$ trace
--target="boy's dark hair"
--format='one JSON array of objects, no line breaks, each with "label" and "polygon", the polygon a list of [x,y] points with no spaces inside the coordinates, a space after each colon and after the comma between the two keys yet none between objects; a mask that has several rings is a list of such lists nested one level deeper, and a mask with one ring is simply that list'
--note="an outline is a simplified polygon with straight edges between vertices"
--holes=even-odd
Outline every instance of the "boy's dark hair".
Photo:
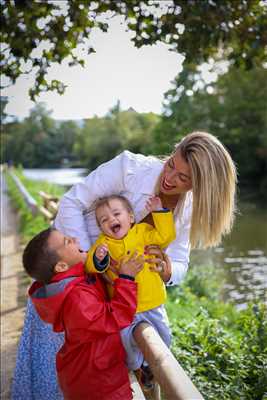
[{"label": "boy's dark hair", "polygon": [[[121,195],[119,195],[113,194],[113,195],[102,197],[97,200],[96,200],[94,205],[95,207],[95,211],[100,207],[104,205],[105,205],[109,206],[109,202],[114,199],[119,200],[123,203],[128,212],[133,214],[134,216],[134,212],[131,204],[127,198]],[[97,220],[97,222],[99,226],[99,222]]]},{"label": "boy's dark hair", "polygon": [[30,240],[25,249],[23,253],[23,265],[26,272],[33,278],[40,282],[45,284],[49,283],[52,278],[54,274],[54,268],[57,263],[60,259],[56,252],[48,248],[48,240],[51,234],[55,229],[49,228],[38,234]]}]

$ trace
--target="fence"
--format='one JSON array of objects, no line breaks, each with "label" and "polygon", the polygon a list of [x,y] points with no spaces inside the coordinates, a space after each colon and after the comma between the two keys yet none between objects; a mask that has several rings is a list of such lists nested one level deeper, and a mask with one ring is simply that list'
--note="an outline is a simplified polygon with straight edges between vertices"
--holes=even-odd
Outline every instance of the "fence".
[{"label": "fence", "polygon": [[43,205],[40,206],[27,190],[18,177],[14,174],[12,170],[8,170],[9,175],[10,175],[17,187],[20,193],[24,199],[28,207],[31,211],[33,215],[41,214],[46,218],[44,219],[48,220],[51,224],[54,219],[57,211],[58,205],[58,198],[50,195],[44,192],[40,191],[39,194],[43,200]]}]

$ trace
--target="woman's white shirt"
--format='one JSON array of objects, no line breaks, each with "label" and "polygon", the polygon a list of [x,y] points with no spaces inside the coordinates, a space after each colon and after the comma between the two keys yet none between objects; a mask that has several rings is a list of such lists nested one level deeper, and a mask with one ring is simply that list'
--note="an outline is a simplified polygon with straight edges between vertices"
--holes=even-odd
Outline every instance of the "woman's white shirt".
[{"label": "woman's white shirt", "polygon": [[[147,199],[155,193],[155,187],[159,176],[163,168],[163,162],[155,157],[138,154],[134,154],[128,151],[124,151],[112,160],[101,165],[80,182],[74,185],[61,199],[57,216],[55,220],[55,228],[62,232],[63,234],[77,238],[82,250],[88,250],[97,238],[100,232],[95,219],[94,202],[100,197],[107,196],[113,194],[120,194],[126,197],[130,202],[134,210],[136,222],[140,222],[145,217],[147,213],[145,206]],[[166,285],[174,285],[179,283],[183,278],[188,268],[190,247],[189,242],[190,226],[192,207],[192,195],[188,192],[183,211],[182,216],[175,221],[176,229],[176,239],[170,244],[166,250],[167,255],[172,259],[172,275]]]}]

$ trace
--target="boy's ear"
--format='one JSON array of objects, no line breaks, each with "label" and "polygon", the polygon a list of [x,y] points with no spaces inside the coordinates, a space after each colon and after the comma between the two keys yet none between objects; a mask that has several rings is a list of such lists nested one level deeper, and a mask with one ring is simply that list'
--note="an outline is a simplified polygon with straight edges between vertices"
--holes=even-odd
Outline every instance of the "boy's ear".
[{"label": "boy's ear", "polygon": [[62,261],[57,261],[59,262],[55,265],[54,270],[55,273],[58,273],[67,271],[69,269],[69,265],[66,263]]},{"label": "boy's ear", "polygon": [[130,222],[133,223],[135,222],[135,218],[133,213],[131,213],[130,216]]}]

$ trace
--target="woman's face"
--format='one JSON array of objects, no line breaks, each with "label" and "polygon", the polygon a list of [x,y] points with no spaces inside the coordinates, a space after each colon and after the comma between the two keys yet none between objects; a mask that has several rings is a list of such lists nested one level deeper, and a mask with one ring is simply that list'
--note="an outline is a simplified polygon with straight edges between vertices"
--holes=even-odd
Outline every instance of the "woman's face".
[{"label": "woman's face", "polygon": [[176,151],[165,163],[160,182],[160,192],[161,192],[167,195],[172,195],[184,193],[192,189],[191,171],[189,165],[182,156],[178,148]]}]

